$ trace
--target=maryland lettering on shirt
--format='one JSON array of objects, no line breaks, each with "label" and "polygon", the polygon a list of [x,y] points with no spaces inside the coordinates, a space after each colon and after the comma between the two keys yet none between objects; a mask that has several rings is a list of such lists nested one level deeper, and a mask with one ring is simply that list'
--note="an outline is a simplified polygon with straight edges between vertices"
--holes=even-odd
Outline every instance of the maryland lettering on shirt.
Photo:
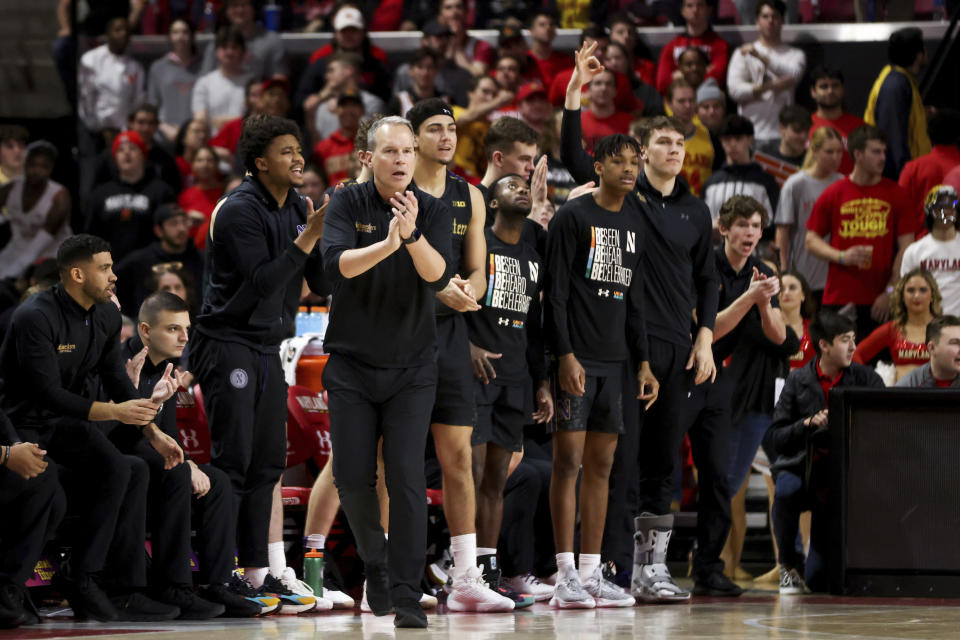
[{"label": "maryland lettering on shirt", "polygon": [[843,203],[840,208],[840,224],[839,235],[843,238],[873,238],[882,237],[888,234],[891,217],[891,204],[886,201],[874,198],[863,198],[848,201]]},{"label": "maryland lettering on shirt", "polygon": [[[586,277],[594,281],[618,284],[624,287],[629,287],[632,277],[632,269],[623,266],[623,246],[621,242],[621,233],[619,229],[591,226],[591,243],[586,265]],[[626,231],[626,253],[636,253],[636,242],[635,231]]]},{"label": "maryland lettering on shirt", "polygon": [[960,271],[960,258],[952,257],[954,258],[933,258],[922,260],[920,262],[921,267],[931,272],[939,272]]},{"label": "maryland lettering on shirt", "polygon": [[[485,300],[485,306],[495,309],[510,311],[527,314],[532,297],[528,293],[528,281],[521,272],[521,264],[517,258],[490,253],[489,258],[488,291]],[[537,275],[536,264],[531,261],[530,281],[536,282]],[[501,322],[501,326],[512,326],[516,328],[523,328],[524,324],[520,321],[509,325]]]}]

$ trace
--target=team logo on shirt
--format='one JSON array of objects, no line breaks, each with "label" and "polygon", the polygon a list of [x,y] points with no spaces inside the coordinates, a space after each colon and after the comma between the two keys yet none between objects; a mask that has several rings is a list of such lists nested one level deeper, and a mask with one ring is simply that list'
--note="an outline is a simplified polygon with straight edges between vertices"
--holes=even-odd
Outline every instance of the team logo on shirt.
[{"label": "team logo on shirt", "polygon": [[457,236],[461,236],[465,235],[468,229],[468,224],[463,224],[459,223],[454,219],[452,223],[452,231],[453,235]]},{"label": "team logo on shirt", "polygon": [[484,304],[488,307],[527,314],[531,299],[527,294],[527,281],[522,274],[520,261],[512,257],[490,254],[489,263],[488,288]]},{"label": "team logo on shirt", "polygon": [[376,225],[371,224],[367,224],[356,222],[355,227],[358,232],[365,233],[374,233],[376,230]]},{"label": "team logo on shirt", "polygon": [[461,208],[465,208],[466,206],[466,202],[461,200],[453,200],[451,203],[452,206]]},{"label": "team logo on shirt", "polygon": [[[632,277],[632,269],[622,266],[623,260],[623,255],[620,229],[615,229],[591,226],[590,250],[587,258],[586,271],[586,277],[591,280],[616,284],[628,287]],[[635,250],[635,238],[633,232],[627,232],[628,240],[628,248]],[[605,296],[609,297],[609,291]]]},{"label": "team logo on shirt", "polygon": [[298,235],[303,233],[303,232],[306,228],[306,224],[299,224],[301,225],[297,225],[297,231]]},{"label": "team logo on shirt", "polygon": [[616,300],[623,300],[624,298],[624,293],[621,291],[614,291],[613,294],[613,298]]},{"label": "team logo on shirt", "polygon": [[248,374],[244,369],[238,368],[231,371],[229,378],[230,384],[237,389],[242,389],[246,387],[248,383]]},{"label": "team logo on shirt", "polygon": [[840,221],[839,236],[843,238],[877,238],[887,235],[891,211],[891,203],[875,198],[861,198],[842,203],[840,210]]},{"label": "team logo on shirt", "polygon": [[59,344],[57,350],[58,354],[69,353],[73,353],[76,349],[76,344]]},{"label": "team logo on shirt", "polygon": [[571,408],[571,401],[569,397],[561,397],[559,404],[559,409],[560,415],[563,420],[570,420],[572,415]]}]

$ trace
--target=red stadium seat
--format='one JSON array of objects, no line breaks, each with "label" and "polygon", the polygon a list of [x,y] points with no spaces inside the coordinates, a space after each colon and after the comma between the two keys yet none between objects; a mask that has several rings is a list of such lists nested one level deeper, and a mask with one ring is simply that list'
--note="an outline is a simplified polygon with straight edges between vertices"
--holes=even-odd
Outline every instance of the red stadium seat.
[{"label": "red stadium seat", "polygon": [[717,4],[715,24],[740,24],[740,18],[737,9],[732,0],[719,0]]},{"label": "red stadium seat", "polygon": [[853,0],[820,0],[818,22],[856,22],[856,17]]},{"label": "red stadium seat", "polygon": [[193,393],[181,388],[177,393],[177,427],[185,454],[199,464],[209,463],[211,458],[211,442],[207,417],[203,402],[203,397],[199,384],[193,386]]},{"label": "red stadium seat", "polygon": [[284,486],[281,491],[282,495],[282,503],[284,507],[298,507],[305,508],[308,504],[312,488],[308,487]]},{"label": "red stadium seat", "polygon": [[289,387],[287,404],[288,410],[287,435],[288,442],[287,468],[297,465],[311,458],[322,468],[330,454],[329,414],[325,399],[321,395],[307,387],[297,385]]}]

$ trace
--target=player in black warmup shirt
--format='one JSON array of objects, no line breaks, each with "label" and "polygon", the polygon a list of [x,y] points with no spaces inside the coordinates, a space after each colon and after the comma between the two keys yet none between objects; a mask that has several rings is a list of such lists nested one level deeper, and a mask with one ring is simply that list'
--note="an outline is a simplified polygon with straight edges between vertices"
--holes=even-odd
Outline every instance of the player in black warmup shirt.
[{"label": "player in black warmup shirt", "polygon": [[[622,395],[634,391],[624,387],[624,369],[630,361],[637,362],[638,397],[653,404],[659,387],[646,359],[647,340],[643,316],[642,279],[637,272],[648,232],[643,218],[624,211],[624,200],[633,190],[640,167],[640,147],[634,139],[617,133],[598,141],[594,165],[600,185],[596,193],[568,200],[559,210],[548,231],[544,306],[548,338],[557,361],[555,384],[554,466],[551,481],[551,508],[554,525],[559,576],[552,605],[561,608],[591,608],[595,606],[631,606],[635,600],[601,576],[600,557],[609,486],[608,481],[619,434],[623,432]],[[573,563],[574,529],[577,502],[575,492],[581,465],[584,473],[580,486],[581,532],[579,575]]]},{"label": "player in black warmup shirt", "polygon": [[483,229],[486,212],[484,200],[479,190],[448,170],[457,146],[456,124],[450,106],[439,98],[417,102],[406,114],[414,130],[418,156],[414,179],[419,188],[445,204],[451,217],[451,248],[447,272],[450,282],[437,295],[436,311],[438,380],[435,403],[431,419],[431,431],[442,473],[445,515],[450,531],[454,566],[451,571],[452,590],[446,602],[452,611],[510,611],[515,603],[496,591],[499,585],[484,586],[481,569],[477,567],[476,514],[475,491],[472,474],[470,441],[475,419],[475,410],[468,333],[464,314],[478,310],[477,295],[485,289],[484,257],[486,252]]},{"label": "player in black warmup shirt", "polygon": [[[543,273],[541,260],[533,248],[521,240],[523,222],[531,210],[530,189],[522,176],[510,174],[491,184],[489,206],[495,213],[494,224],[485,230],[487,253],[487,289],[480,299],[482,309],[466,317],[470,333],[470,349],[475,378],[474,391],[477,408],[477,421],[471,440],[473,447],[474,481],[477,486],[477,538],[479,546],[490,551],[480,555],[487,582],[494,588],[500,583],[500,566],[496,557],[496,546],[501,533],[504,493],[510,464],[514,453],[522,451],[524,427],[531,419],[540,424],[553,418],[553,405],[544,358],[540,296]],[[534,383],[536,387],[536,412],[534,408]]]},{"label": "player in black warmup shirt", "polygon": [[[632,216],[646,220],[650,235],[642,261],[650,363],[662,389],[658,401],[643,417],[641,429],[627,428],[618,448],[611,478],[613,508],[608,511],[610,533],[604,543],[604,553],[620,568],[633,564],[632,595],[647,602],[687,600],[691,594],[674,583],[665,562],[673,521],[670,507],[673,471],[682,439],[681,411],[691,387],[715,378],[716,370],[711,349],[719,287],[712,255],[712,228],[709,211],[678,176],[684,161],[684,137],[677,122],[662,116],[648,119],[642,132],[643,169],[638,176],[637,189],[626,198],[624,207]],[[576,65],[567,89],[561,136],[562,161],[579,183],[594,179],[589,155],[583,149],[579,115],[581,88],[604,68],[592,54],[596,47],[593,43],[576,52]],[[624,422],[631,425],[640,422],[639,406],[625,397]],[[640,479],[638,488],[637,471],[639,461]]]},{"label": "player in black warmup shirt", "polygon": [[[269,576],[267,544],[273,490],[285,467],[287,389],[279,355],[279,344],[291,331],[304,277],[314,293],[327,294],[317,242],[321,236],[325,204],[314,210],[314,203],[298,195],[293,187],[302,185],[303,160],[298,125],[287,119],[259,114],[245,120],[238,149],[248,174],[243,183],[218,204],[211,219],[207,248],[205,296],[190,349],[190,364],[205,395],[212,440],[212,464],[228,474],[236,497],[238,561],[249,584],[237,583],[238,593],[254,600],[266,593],[285,595],[285,588],[277,576]],[[276,604],[271,597],[260,603],[265,611]]]},{"label": "player in black warmup shirt", "polygon": [[[100,620],[164,620],[178,617],[180,609],[146,598],[139,590],[146,586],[145,537],[146,466],[140,459],[123,455],[107,439],[97,422],[119,421],[124,429],[138,429],[164,460],[164,468],[172,468],[184,460],[181,448],[152,422],[161,404],[175,392],[171,380],[164,381],[149,399],[141,398],[125,373],[120,358],[121,313],[111,299],[115,281],[109,244],[100,238],[84,234],[68,237],[57,251],[61,282],[25,301],[13,315],[11,327],[0,350],[0,375],[4,384],[0,402],[22,441],[38,443],[60,467],[71,510],[79,515],[70,558],[62,564],[55,581],[78,617]],[[90,400],[91,377],[97,375],[111,402]],[[110,599],[93,576],[105,571],[112,584],[104,586],[115,595]]]},{"label": "player in black warmup shirt", "polygon": [[[425,564],[426,524],[424,448],[437,386],[435,294],[447,285],[451,218],[444,204],[412,184],[415,156],[413,132],[407,119],[388,116],[370,126],[372,180],[334,193],[326,218],[322,243],[324,268],[333,285],[333,299],[324,347],[331,354],[322,376],[329,400],[334,457],[334,479],[365,565],[368,604],[375,615],[386,615],[395,606],[397,627],[426,627],[427,621],[419,603],[421,578]],[[391,502],[389,542],[383,537],[376,491],[377,444],[382,435],[386,482]]]}]

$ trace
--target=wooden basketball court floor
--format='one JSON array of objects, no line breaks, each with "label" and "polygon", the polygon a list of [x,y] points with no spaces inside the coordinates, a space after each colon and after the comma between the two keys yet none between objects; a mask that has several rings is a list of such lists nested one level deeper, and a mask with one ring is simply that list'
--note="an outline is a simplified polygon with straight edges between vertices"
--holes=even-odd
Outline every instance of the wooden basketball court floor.
[{"label": "wooden basketball court floor", "polygon": [[960,640],[960,600],[869,598],[845,598],[825,596],[780,596],[774,591],[750,590],[738,599],[694,598],[689,604],[645,605],[622,609],[575,610],[557,611],[542,603],[513,614],[479,614],[447,613],[443,605],[428,614],[429,626],[426,630],[394,630],[392,616],[379,617],[351,610],[293,616],[272,616],[249,620],[219,620],[196,622],[102,624],[72,621],[67,612],[44,610],[47,617],[41,625],[0,632],[0,639],[15,638],[19,640],[65,638],[180,640],[384,640],[397,639],[464,640],[616,640],[624,639],[663,640],[736,640],[808,638],[882,640]]}]

